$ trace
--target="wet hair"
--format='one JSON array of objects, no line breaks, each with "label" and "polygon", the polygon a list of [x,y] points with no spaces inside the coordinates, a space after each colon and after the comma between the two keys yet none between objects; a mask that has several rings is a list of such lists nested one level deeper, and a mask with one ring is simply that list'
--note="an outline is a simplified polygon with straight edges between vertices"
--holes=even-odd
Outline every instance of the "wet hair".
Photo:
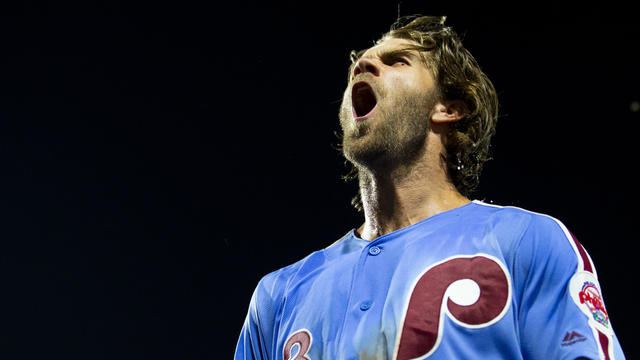
[{"label": "wet hair", "polygon": [[[429,16],[413,15],[399,18],[391,27],[375,44],[379,44],[389,38],[396,38],[410,40],[416,43],[415,50],[419,51],[424,62],[432,74],[436,82],[436,91],[440,99],[445,101],[462,100],[467,110],[463,118],[453,124],[444,142],[446,151],[441,158],[443,167],[457,190],[467,198],[477,188],[484,163],[490,159],[490,141],[495,132],[498,115],[498,99],[494,86],[482,70],[473,56],[463,45],[461,40],[452,27],[445,25],[446,16]],[[363,210],[359,192],[352,202],[358,211]],[[351,51],[352,67],[364,52]],[[359,175],[355,165],[345,179],[356,179]]]}]

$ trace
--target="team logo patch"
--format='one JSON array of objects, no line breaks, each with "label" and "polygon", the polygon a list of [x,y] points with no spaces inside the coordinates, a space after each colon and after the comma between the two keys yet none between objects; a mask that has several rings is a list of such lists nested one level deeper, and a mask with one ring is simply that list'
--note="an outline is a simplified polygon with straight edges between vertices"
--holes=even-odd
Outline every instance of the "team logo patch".
[{"label": "team logo patch", "polygon": [[587,305],[592,315],[594,320],[604,326],[609,327],[609,320],[608,315],[605,309],[600,292],[594,283],[587,281],[583,283],[582,289],[579,293],[579,299],[581,303]]},{"label": "team logo patch", "polygon": [[582,271],[575,274],[572,278],[570,284],[570,291],[573,299],[583,313],[589,317],[589,322],[599,330],[606,334],[611,334],[611,328],[608,314],[605,308],[599,285],[595,276],[591,273]]}]

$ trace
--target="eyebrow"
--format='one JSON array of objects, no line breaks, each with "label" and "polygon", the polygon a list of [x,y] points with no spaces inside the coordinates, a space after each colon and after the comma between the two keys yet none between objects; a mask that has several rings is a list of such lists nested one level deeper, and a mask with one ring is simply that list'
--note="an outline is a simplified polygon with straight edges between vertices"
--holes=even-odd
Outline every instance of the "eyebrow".
[{"label": "eyebrow", "polygon": [[371,58],[376,57],[380,58],[382,60],[389,59],[393,59],[402,57],[406,57],[412,60],[416,60],[416,55],[412,52],[417,49],[409,48],[398,49],[388,50],[380,52],[377,56],[367,56],[367,58]]},{"label": "eyebrow", "polygon": [[[387,50],[377,53],[377,55],[367,56],[363,58],[374,58],[377,57],[384,61],[385,60],[403,57],[406,57],[413,61],[419,58],[414,52],[420,52],[421,48],[418,46],[414,47],[410,46],[405,48],[397,49]],[[362,49],[364,50],[357,51],[353,50],[350,54],[351,65],[349,66],[348,75],[348,79],[350,79],[354,68],[358,60],[362,58],[364,54],[368,49]]]}]

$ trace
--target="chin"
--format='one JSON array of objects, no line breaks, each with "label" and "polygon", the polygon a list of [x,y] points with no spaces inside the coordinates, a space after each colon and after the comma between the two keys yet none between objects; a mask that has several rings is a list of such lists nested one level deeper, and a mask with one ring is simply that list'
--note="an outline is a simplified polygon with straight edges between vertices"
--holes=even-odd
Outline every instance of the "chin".
[{"label": "chin", "polygon": [[367,168],[372,168],[377,167],[384,163],[386,158],[388,157],[388,152],[384,147],[377,143],[363,137],[344,143],[343,151],[345,158],[357,166]]}]

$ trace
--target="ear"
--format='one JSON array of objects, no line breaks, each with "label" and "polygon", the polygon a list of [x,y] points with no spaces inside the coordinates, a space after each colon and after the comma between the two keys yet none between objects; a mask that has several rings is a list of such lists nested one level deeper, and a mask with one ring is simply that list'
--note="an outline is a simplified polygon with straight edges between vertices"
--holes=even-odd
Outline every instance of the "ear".
[{"label": "ear", "polygon": [[442,124],[454,122],[461,120],[468,112],[466,106],[462,100],[451,100],[453,101],[439,102],[435,104],[431,117],[431,121],[438,124]]}]

